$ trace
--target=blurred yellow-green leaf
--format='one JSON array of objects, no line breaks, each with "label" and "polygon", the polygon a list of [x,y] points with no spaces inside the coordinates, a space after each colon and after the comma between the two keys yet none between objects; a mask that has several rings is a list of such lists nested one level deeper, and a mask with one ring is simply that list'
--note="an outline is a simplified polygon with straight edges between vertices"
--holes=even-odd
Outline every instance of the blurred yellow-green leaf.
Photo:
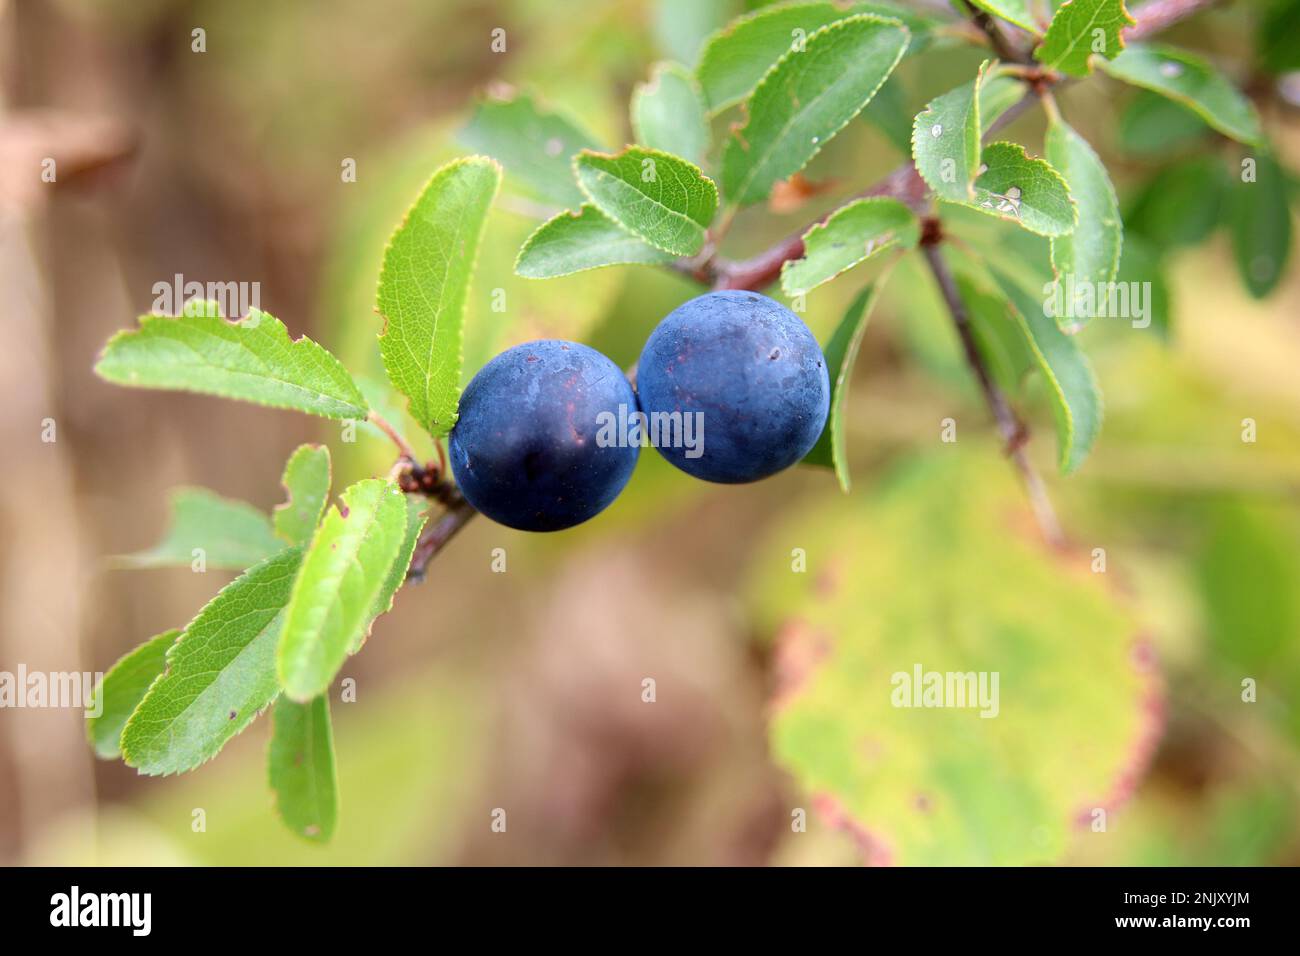
[{"label": "blurred yellow-green leaf", "polygon": [[[772,706],[771,739],[775,758],[792,773],[808,800],[855,836],[871,861],[905,864],[1029,864],[1056,861],[1081,817],[1121,801],[1152,728],[1156,680],[1142,651],[1137,622],[1114,581],[1091,571],[1086,558],[1053,552],[1041,544],[1011,475],[978,456],[949,452],[915,461],[879,489],[838,502],[797,509],[759,547],[752,592],[761,626],[772,635],[778,685]],[[919,669],[928,695],[932,673],[946,684],[940,706],[914,706],[923,691],[910,685]],[[791,568],[794,548],[806,555],[807,571]],[[961,698],[951,675],[956,675],[968,696]]]}]

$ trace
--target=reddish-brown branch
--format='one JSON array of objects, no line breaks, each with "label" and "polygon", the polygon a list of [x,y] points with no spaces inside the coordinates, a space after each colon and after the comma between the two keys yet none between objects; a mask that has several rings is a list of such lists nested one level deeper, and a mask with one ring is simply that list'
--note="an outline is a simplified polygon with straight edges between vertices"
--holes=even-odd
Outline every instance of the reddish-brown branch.
[{"label": "reddish-brown branch", "polygon": [[978,348],[967,308],[959,293],[951,271],[936,242],[924,244],[922,250],[958,332],[967,361],[974,373],[1003,440],[1005,452],[1018,470],[1041,531],[1048,543],[1058,547],[1064,545],[1064,536],[1044,483],[1027,456],[1025,448],[1029,433],[994,380]]},{"label": "reddish-brown branch", "polygon": [[964,4],[971,19],[987,39],[991,48],[1000,60],[1005,62],[1022,63],[1032,62],[1028,49],[1023,49],[1015,45],[1005,36],[999,23],[986,12],[976,8],[967,0]]},{"label": "reddish-brown branch", "polygon": [[368,415],[368,420],[387,435],[397,448],[402,459],[412,462],[416,460],[413,450],[392,424],[372,409]]},{"label": "reddish-brown branch", "polygon": [[[825,221],[825,216],[816,223],[811,223],[753,258],[733,262],[719,259],[711,272],[706,275],[715,289],[761,290],[777,281],[784,263],[802,257],[804,251],[803,236],[812,226]],[[926,186],[911,162],[901,165],[875,184],[851,198],[856,199],[880,196],[888,196],[898,199],[919,213],[925,209]]]},{"label": "reddish-brown branch", "polygon": [[407,582],[423,580],[428,565],[432,559],[478,512],[453,486],[448,484],[440,487],[439,494],[435,496],[444,506],[445,510],[426,526],[417,542],[406,578]]}]

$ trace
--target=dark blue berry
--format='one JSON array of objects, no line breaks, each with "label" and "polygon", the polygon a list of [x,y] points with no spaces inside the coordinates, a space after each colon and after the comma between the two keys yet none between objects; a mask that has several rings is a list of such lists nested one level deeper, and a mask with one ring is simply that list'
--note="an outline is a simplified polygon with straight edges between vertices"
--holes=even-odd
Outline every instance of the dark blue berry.
[{"label": "dark blue berry", "polygon": [[[748,483],[771,475],[801,460],[819,439],[829,413],[830,386],[824,356],[814,336],[795,314],[767,296],[745,291],[720,291],[699,296],[678,307],[657,326],[646,343],[637,368],[637,389],[652,441],[672,464],[697,477],[714,482]],[[660,426],[673,425],[672,414],[694,417],[702,431],[701,448],[665,447],[664,427],[656,428],[656,415],[661,415]]]},{"label": "dark blue berry", "polygon": [[450,435],[451,468],[461,492],[476,509],[501,524],[528,531],[552,531],[567,528],[589,519],[611,504],[630,478],[640,450],[635,443],[612,444],[596,438],[609,417],[636,411],[636,397],[623,372],[608,358],[583,344],[545,339],[516,346],[495,357],[475,375],[461,397],[458,420]]}]

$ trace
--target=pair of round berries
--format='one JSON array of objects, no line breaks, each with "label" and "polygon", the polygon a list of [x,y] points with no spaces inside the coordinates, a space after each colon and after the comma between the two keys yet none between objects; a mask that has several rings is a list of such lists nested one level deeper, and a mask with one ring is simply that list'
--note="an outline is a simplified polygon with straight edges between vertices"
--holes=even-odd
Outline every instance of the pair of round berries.
[{"label": "pair of round berries", "polygon": [[776,301],[753,292],[725,291],[702,295],[673,310],[651,333],[637,365],[637,391],[609,358],[585,345],[557,340],[534,341],[506,350],[483,367],[466,387],[450,442],[451,467],[461,492],[476,509],[499,523],[522,530],[554,532],[590,519],[612,503],[631,477],[644,436],[675,466],[703,480],[726,483],[751,482],[776,473],[802,459],[818,440],[828,416],[830,388],[824,356],[814,336],[797,316]]}]

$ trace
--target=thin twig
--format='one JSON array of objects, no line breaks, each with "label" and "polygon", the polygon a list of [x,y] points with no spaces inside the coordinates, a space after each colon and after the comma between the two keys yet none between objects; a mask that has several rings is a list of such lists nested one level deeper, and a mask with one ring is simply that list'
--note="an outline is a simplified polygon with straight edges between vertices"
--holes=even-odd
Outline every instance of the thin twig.
[{"label": "thin twig", "polygon": [[1003,33],[999,25],[987,12],[975,8],[966,0],[965,4],[968,14],[987,39],[991,48],[1000,60],[1018,63],[1032,63],[1028,50],[1019,48],[1011,43]]},{"label": "thin twig", "polygon": [[1061,115],[1053,94],[1049,88],[1042,88],[1039,93],[1039,96],[1046,115],[1050,124],[1059,124],[1061,121]]},{"label": "thin twig", "polygon": [[423,581],[429,562],[478,512],[453,486],[447,485],[441,497],[446,510],[427,525],[416,544],[406,578],[406,582]]},{"label": "thin twig", "polygon": [[372,409],[367,416],[368,420],[386,434],[393,442],[397,448],[402,459],[412,462],[416,462],[416,456],[411,447],[400,434],[393,425]]},{"label": "thin twig", "polygon": [[1019,100],[1008,108],[994,120],[984,135],[986,139],[993,134],[1002,130],[1028,111],[1039,100],[1032,89]]},{"label": "thin twig", "polygon": [[[765,251],[749,259],[734,262],[720,259],[714,262],[709,276],[715,289],[760,290],[770,285],[778,279],[784,262],[803,257],[804,252],[803,235],[815,225],[826,221],[830,213],[781,240]],[[887,196],[897,199],[919,213],[924,211],[926,204],[926,186],[911,162],[906,162],[867,189],[854,195],[849,201],[865,198]]]},{"label": "thin twig", "polygon": [[1044,483],[1027,456],[1025,447],[1029,432],[1011,407],[1004,393],[994,381],[975,340],[968,310],[960,295],[951,271],[936,242],[923,244],[922,250],[959,334],[968,364],[973,370],[1005,444],[1005,451],[1019,472],[1042,534],[1050,545],[1063,547],[1065,539]]}]

